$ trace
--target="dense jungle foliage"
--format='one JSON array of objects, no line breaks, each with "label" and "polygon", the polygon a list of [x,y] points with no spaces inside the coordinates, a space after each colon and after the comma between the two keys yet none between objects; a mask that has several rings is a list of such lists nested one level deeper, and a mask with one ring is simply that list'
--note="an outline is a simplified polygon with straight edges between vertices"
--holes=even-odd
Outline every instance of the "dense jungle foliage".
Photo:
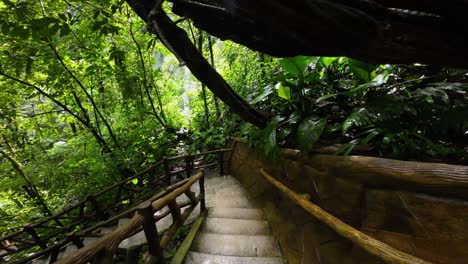
[{"label": "dense jungle foliage", "polygon": [[0,233],[45,216],[48,210],[55,212],[110,184],[139,171],[164,157],[184,152],[194,152],[222,147],[230,136],[240,136],[273,158],[281,147],[299,148],[308,153],[324,146],[336,146],[338,155],[349,155],[355,153],[408,160],[468,164],[468,71],[426,65],[372,65],[345,57],[312,57],[276,58],[254,52],[231,42],[223,42],[199,30],[188,21],[172,15],[212,65],[239,94],[257,108],[269,114],[270,118],[267,128],[259,129],[235,116],[171,54],[154,35],[147,32],[145,25],[123,1],[99,1],[1,0],[0,8]]}]

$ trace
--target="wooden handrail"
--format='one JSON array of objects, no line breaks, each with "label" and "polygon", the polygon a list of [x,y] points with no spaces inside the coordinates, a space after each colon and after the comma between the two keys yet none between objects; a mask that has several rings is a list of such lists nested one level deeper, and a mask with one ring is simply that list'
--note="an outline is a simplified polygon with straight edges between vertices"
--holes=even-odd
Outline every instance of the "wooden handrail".
[{"label": "wooden handrail", "polygon": [[318,206],[308,200],[302,195],[296,193],[270,175],[261,167],[260,172],[263,177],[277,188],[295,203],[300,206],[313,216],[334,230],[338,234],[364,249],[365,251],[387,263],[394,264],[429,264],[431,263],[394,248],[365,234],[325,211]]},{"label": "wooden handrail", "polygon": [[[197,156],[217,153],[221,155],[226,152],[233,150],[231,149],[221,149],[195,154],[188,154],[171,157],[156,163],[144,170],[118,182],[96,193],[88,195],[86,198],[54,215],[28,225],[28,228],[22,227],[10,234],[0,238],[0,241],[16,241],[17,250],[9,251],[0,254],[0,258],[18,253],[31,248],[40,244],[41,247],[47,249],[47,247],[56,249],[57,242],[51,245],[49,241],[59,241],[61,244],[71,242],[70,237],[82,237],[110,221],[103,221],[91,227],[85,225],[99,213],[104,217],[108,215],[109,211],[117,206],[110,204],[103,207],[96,199],[109,194],[113,191],[117,190],[115,197],[119,198],[112,202],[117,204],[126,197],[131,198],[134,191],[129,188],[125,188],[125,185],[137,178],[143,176],[148,177],[148,183],[142,188],[161,186],[168,186],[170,183],[170,175],[174,175],[174,171],[169,171],[169,173],[163,173],[167,176],[152,176],[158,166],[164,165],[164,161],[183,160],[184,169],[179,170],[180,173],[184,171],[187,178],[193,170],[198,170],[215,165],[214,163],[202,166],[194,167],[191,161]],[[65,219],[72,221],[66,223],[66,226],[59,228],[50,225],[50,222],[58,219]],[[131,209],[118,213],[120,211],[112,211],[111,214],[119,213],[108,220],[114,220],[124,214],[130,214],[136,210]],[[78,233],[66,233],[72,231],[75,225],[84,224],[86,229]],[[30,256],[40,257],[50,251],[48,250],[42,250]],[[31,232],[35,229],[40,229],[40,235],[35,232]],[[119,195],[123,191],[131,195]],[[171,190],[165,189],[166,193]],[[74,220],[80,218],[78,222]],[[63,231],[54,231],[59,229]],[[26,241],[33,241],[30,243]],[[28,259],[31,259],[29,255]]]},{"label": "wooden handrail", "polygon": [[[119,227],[113,231],[82,248],[61,259],[56,263],[61,264],[75,264],[86,263],[103,252],[106,252],[105,256],[112,256],[121,241],[125,239],[135,232],[133,231],[141,226],[142,226],[145,221],[144,215],[140,210],[125,224]],[[204,177],[203,171],[199,173],[193,176],[182,186],[174,190],[160,199],[150,203],[153,211],[157,211],[173,202],[178,196],[187,192],[194,183]],[[185,211],[180,220],[185,221],[187,216]],[[174,223],[167,232],[173,232],[174,226],[178,226]],[[140,205],[136,208],[148,207],[147,203],[143,203],[143,205]],[[203,199],[204,194],[200,193],[201,199]],[[160,247],[164,247],[163,242]]]}]

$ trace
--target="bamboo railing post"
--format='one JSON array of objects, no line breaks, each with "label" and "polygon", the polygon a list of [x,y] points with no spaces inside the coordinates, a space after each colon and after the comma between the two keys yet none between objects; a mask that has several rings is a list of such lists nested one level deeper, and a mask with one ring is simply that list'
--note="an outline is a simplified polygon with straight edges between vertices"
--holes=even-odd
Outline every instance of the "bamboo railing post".
[{"label": "bamboo railing post", "polygon": [[186,178],[189,178],[191,176],[192,170],[192,157],[189,153],[189,155],[185,157],[185,164],[186,174]]},{"label": "bamboo railing post", "polygon": [[89,201],[92,205],[94,208],[96,215],[99,219],[104,219],[104,216],[102,211],[99,205],[96,200],[95,196],[91,194],[86,197],[87,201]]},{"label": "bamboo railing post", "polygon": [[68,234],[67,235],[68,239],[75,245],[79,248],[82,248],[84,246],[83,241],[82,239],[73,232]]},{"label": "bamboo railing post", "polygon": [[194,206],[197,202],[198,203],[197,197],[196,197],[195,193],[190,190],[187,190],[185,193],[185,194],[189,199]]},{"label": "bamboo railing post", "polygon": [[165,182],[166,186],[169,186],[171,181],[171,175],[170,171],[169,162],[167,158],[165,158],[164,157],[163,162],[165,177]]},{"label": "bamboo railing post", "polygon": [[200,211],[202,212],[206,210],[205,197],[205,191],[204,180],[205,176],[203,171],[203,174],[201,178],[199,180],[200,193],[201,197],[200,204]]},{"label": "bamboo railing post", "polygon": [[224,175],[224,152],[219,152],[218,155],[219,169],[219,173],[221,176]]},{"label": "bamboo railing post", "polygon": [[177,203],[175,199],[173,200],[171,200],[168,204],[168,206],[170,210],[171,215],[173,219],[173,223],[176,224],[181,222],[182,221],[182,217],[180,208]]},{"label": "bamboo railing post", "polygon": [[151,202],[144,202],[140,207],[137,212],[144,217],[143,226],[144,233],[146,238],[148,242],[148,251],[150,255],[156,259],[156,263],[161,263],[163,259],[163,251],[160,245],[160,239],[158,234],[157,227],[155,223],[153,207],[152,208]]},{"label": "bamboo railing post", "polygon": [[34,228],[30,226],[27,226],[23,229],[25,229],[27,233],[29,233],[34,240],[42,249],[46,249],[47,247],[46,243],[43,241],[41,239],[34,229]]}]

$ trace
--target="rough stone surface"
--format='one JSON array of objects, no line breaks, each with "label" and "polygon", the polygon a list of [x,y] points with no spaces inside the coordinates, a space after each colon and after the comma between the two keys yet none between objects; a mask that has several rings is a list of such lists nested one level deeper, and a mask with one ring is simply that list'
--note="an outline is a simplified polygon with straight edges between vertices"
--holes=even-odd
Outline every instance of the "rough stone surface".
[{"label": "rough stone surface", "polygon": [[331,171],[318,160],[314,160],[310,157],[289,157],[283,156],[278,160],[270,161],[261,154],[252,150],[245,144],[233,140],[229,171],[241,184],[252,198],[252,203],[263,209],[266,219],[270,224],[273,234],[278,240],[282,251],[289,264],[320,263],[341,264],[382,263],[380,261],[341,237],[328,227],[315,219],[285,197],[258,173],[261,167],[297,193],[310,195],[312,201],[328,212],[367,234],[405,252],[434,263],[458,264],[467,263],[468,255],[468,202],[463,200],[450,199],[399,190],[397,185],[384,191],[374,189],[350,178],[343,172]]}]

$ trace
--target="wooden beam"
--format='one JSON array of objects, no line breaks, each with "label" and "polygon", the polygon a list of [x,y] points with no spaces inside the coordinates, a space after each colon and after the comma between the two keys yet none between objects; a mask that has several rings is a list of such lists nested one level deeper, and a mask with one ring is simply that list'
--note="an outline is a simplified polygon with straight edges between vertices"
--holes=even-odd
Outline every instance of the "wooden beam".
[{"label": "wooden beam", "polygon": [[324,223],[345,238],[351,241],[362,248],[367,252],[390,264],[428,264],[431,262],[428,262],[394,248],[363,233],[323,210],[318,206],[307,200],[303,196],[296,193],[267,173],[264,169],[260,169],[260,172],[264,178],[276,187],[290,199],[320,221]]},{"label": "wooden beam", "polygon": [[333,175],[363,184],[368,187],[407,190],[447,197],[468,199],[468,167],[464,166],[435,163],[404,161],[373,157],[359,156],[342,156],[319,154],[301,158],[304,163],[319,171],[329,175]]}]

